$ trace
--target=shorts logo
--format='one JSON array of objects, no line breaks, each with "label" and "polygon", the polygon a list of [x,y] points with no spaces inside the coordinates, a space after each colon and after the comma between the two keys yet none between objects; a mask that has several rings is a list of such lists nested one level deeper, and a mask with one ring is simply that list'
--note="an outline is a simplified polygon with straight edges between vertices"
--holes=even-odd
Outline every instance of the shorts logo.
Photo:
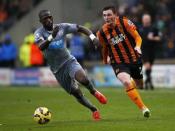
[{"label": "shorts logo", "polygon": [[140,75],[143,75],[142,67],[139,67],[140,73]]}]

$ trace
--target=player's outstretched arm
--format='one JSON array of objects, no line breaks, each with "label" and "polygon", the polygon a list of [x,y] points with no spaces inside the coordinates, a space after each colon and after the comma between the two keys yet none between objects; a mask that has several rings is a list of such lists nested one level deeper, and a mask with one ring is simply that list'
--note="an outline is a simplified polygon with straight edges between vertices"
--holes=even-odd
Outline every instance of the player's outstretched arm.
[{"label": "player's outstretched arm", "polygon": [[78,32],[80,32],[88,36],[89,36],[89,37],[93,43],[95,47],[98,47],[100,45],[99,42],[99,41],[96,37],[92,32],[92,31],[84,27],[85,26],[78,25]]}]

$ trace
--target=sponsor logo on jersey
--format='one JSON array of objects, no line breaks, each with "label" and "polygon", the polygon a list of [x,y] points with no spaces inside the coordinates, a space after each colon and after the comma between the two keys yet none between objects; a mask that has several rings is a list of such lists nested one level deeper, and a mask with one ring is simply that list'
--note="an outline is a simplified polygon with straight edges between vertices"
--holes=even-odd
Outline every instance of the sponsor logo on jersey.
[{"label": "sponsor logo on jersey", "polygon": [[118,44],[121,42],[123,42],[125,39],[126,38],[124,34],[120,34],[115,37],[111,39],[113,45]]},{"label": "sponsor logo on jersey", "polygon": [[61,40],[57,40],[50,43],[52,44],[49,45],[49,49],[54,49],[63,48],[64,46],[64,42],[61,38]]}]

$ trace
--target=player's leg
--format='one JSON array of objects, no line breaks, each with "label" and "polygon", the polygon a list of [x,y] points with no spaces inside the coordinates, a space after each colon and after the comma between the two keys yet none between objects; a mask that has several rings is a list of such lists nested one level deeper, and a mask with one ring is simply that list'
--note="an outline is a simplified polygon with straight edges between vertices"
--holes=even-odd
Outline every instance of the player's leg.
[{"label": "player's leg", "polygon": [[100,116],[100,114],[97,108],[85,97],[79,88],[74,88],[71,93],[77,100],[78,102],[88,108],[92,111],[92,115],[95,120],[97,120],[101,119]]},{"label": "player's leg", "polygon": [[81,68],[80,70],[76,71],[75,75],[75,79],[80,83],[86,87],[90,92],[90,93],[96,97],[99,101],[100,103],[105,104],[107,103],[107,99],[103,94],[98,91],[97,92],[97,88],[96,90],[92,83],[88,78],[84,70]]},{"label": "player's leg", "polygon": [[85,98],[85,97],[81,91],[78,87],[78,85],[75,80],[76,79],[71,78],[69,74],[67,66],[65,64],[65,67],[64,67],[58,72],[54,74],[57,80],[63,89],[68,93],[73,95],[79,103],[91,110],[93,114],[93,118],[96,120],[100,119],[100,114],[96,107],[93,105],[92,104],[90,101],[89,102],[87,98]]},{"label": "player's leg", "polygon": [[126,92],[130,99],[137,105],[139,109],[141,109],[143,113],[144,113],[144,115],[145,117],[149,117],[150,116],[147,116],[151,114],[147,114],[149,112],[146,112],[146,114],[145,116],[145,112],[144,112],[143,111],[144,111],[146,110],[145,109],[149,111],[148,109],[143,102],[138,91],[137,90],[135,86],[136,85],[132,83],[134,82],[132,82],[129,74],[125,72],[122,72],[117,75],[118,78],[123,84],[125,86]]},{"label": "player's leg", "polygon": [[135,87],[135,86],[132,82],[129,74],[125,72],[122,72],[117,75],[117,76],[120,81],[121,81],[124,86],[126,90],[126,92],[130,99],[141,109],[146,106],[143,104],[145,103],[143,103],[141,98]]},{"label": "player's leg", "polygon": [[73,79],[74,78],[85,87],[89,90],[89,92],[97,98],[100,103],[105,104],[107,103],[107,98],[101,93],[96,89],[95,88],[91,81],[89,80],[85,72],[78,62],[75,60],[70,63],[71,67],[70,65],[71,68],[69,68],[70,75]]},{"label": "player's leg", "polygon": [[[137,89],[138,88],[139,89],[143,89],[143,78],[142,67],[142,63],[139,64],[130,66],[130,76],[132,77],[131,81],[132,83],[134,88]],[[143,108],[139,108],[141,109],[144,116],[145,117],[149,117],[150,116],[150,112],[148,108],[145,106],[141,107]]]},{"label": "player's leg", "polygon": [[131,65],[129,66],[131,79],[132,83],[135,87],[137,89],[143,89],[144,82],[143,81],[143,74],[142,67],[143,67],[142,63],[138,63],[140,64]]},{"label": "player's leg", "polygon": [[93,94],[97,91],[96,90],[91,82],[88,78],[85,72],[81,67],[80,69],[75,72],[75,79],[89,90],[90,93]]}]

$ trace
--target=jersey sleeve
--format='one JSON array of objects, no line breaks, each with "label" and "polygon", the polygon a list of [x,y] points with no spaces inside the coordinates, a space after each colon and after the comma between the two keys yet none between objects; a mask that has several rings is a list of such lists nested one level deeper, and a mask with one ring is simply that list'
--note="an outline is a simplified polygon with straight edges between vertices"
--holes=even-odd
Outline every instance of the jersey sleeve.
[{"label": "jersey sleeve", "polygon": [[134,23],[130,20],[126,18],[123,19],[124,23],[125,27],[126,27],[127,31],[130,31],[128,32],[136,30],[136,27]]},{"label": "jersey sleeve", "polygon": [[36,30],[34,34],[35,42],[37,45],[41,40],[45,40],[44,39],[40,31]]},{"label": "jersey sleeve", "polygon": [[122,19],[124,20],[124,24],[126,28],[126,29],[129,33],[134,39],[137,47],[141,47],[142,41],[142,39],[138,32],[136,27],[134,23],[130,20],[126,18]]},{"label": "jersey sleeve", "polygon": [[65,31],[65,34],[77,32],[78,31],[78,27],[77,24],[66,23],[62,23],[61,25],[61,29],[62,27]]}]

